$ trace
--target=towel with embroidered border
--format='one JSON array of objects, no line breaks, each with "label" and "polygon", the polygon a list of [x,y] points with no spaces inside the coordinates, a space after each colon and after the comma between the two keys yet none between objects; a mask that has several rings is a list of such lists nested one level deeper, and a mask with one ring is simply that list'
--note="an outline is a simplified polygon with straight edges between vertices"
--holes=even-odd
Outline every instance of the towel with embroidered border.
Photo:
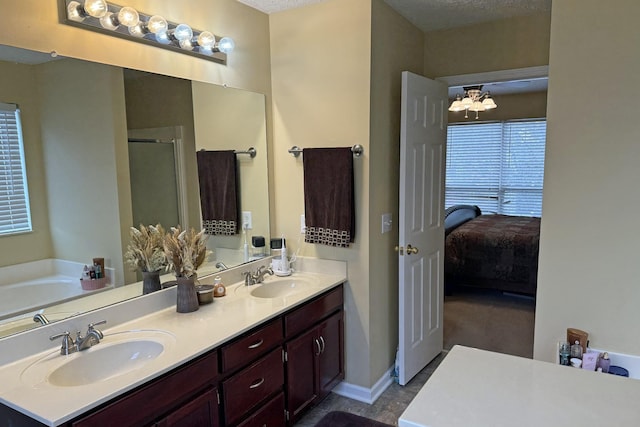
[{"label": "towel with embroidered border", "polygon": [[197,154],[197,160],[203,228],[208,235],[234,235],[238,233],[239,215],[238,202],[236,158],[234,150],[212,151],[199,150]]},{"label": "towel with embroidered border", "polygon": [[304,148],[303,153],[305,216],[306,229],[304,242],[321,244],[338,247],[347,247],[354,242],[355,232],[355,214],[353,160],[353,154],[350,148]]}]

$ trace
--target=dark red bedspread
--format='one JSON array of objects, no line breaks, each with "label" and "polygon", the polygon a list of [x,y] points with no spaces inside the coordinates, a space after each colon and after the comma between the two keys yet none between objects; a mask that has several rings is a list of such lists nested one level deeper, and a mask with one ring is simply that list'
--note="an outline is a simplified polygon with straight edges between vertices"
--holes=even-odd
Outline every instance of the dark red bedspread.
[{"label": "dark red bedspread", "polygon": [[445,276],[448,281],[458,284],[477,286],[536,295],[540,224],[540,218],[499,215],[482,215],[456,228],[445,239]]}]

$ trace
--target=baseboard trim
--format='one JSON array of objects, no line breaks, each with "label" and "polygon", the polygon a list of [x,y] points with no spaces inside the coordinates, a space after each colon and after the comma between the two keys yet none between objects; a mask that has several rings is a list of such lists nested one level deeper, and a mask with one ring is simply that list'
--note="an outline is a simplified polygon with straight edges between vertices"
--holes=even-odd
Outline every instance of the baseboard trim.
[{"label": "baseboard trim", "polygon": [[360,386],[343,381],[336,386],[332,391],[338,395],[369,404],[373,404],[380,396],[393,382],[393,365],[381,377],[373,386],[372,388],[368,388]]}]

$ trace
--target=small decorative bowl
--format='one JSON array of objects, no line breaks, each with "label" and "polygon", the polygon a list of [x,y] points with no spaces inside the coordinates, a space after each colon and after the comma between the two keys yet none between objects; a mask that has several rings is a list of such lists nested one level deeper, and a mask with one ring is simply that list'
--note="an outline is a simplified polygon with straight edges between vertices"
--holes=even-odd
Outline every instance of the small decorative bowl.
[{"label": "small decorative bowl", "polygon": [[208,304],[213,302],[213,293],[214,287],[211,285],[199,285],[195,287],[198,299],[200,305]]}]

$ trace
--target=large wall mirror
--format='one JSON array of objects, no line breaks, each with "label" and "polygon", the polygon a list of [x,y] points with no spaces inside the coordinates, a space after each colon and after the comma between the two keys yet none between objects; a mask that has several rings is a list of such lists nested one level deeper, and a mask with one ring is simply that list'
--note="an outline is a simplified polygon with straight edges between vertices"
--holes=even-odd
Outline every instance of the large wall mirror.
[{"label": "large wall mirror", "polygon": [[[45,54],[0,45],[0,103],[19,105],[33,232],[0,236],[0,301],[12,300],[11,305],[0,303],[0,337],[38,326],[32,317],[40,312],[53,321],[140,295],[139,276],[124,263],[123,254],[128,244],[130,227],[140,223],[201,228],[200,198],[196,158],[197,150],[219,151],[234,150],[236,154],[239,211],[251,215],[251,229],[231,236],[209,236],[208,246],[212,254],[198,272],[200,277],[247,261],[269,251],[251,248],[248,260],[243,245],[254,236],[262,236],[269,242],[269,216],[265,98],[262,94],[68,58],[52,58]],[[91,264],[94,257],[103,257],[114,287],[72,296],[53,296],[50,277],[40,281],[41,271],[52,269],[54,276],[77,277],[64,285],[79,287],[80,265]],[[62,260],[64,265],[51,268],[51,260]],[[249,148],[255,149],[255,158],[248,154]]]}]

